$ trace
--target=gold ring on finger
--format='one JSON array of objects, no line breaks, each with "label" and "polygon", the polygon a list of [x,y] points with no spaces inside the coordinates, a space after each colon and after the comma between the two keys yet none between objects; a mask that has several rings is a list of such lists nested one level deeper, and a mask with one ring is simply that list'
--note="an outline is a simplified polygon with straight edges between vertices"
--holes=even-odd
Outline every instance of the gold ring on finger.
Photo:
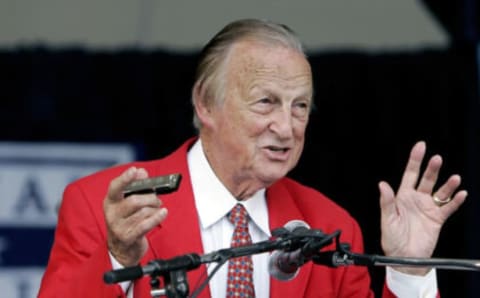
[{"label": "gold ring on finger", "polygon": [[442,207],[444,205],[449,203],[452,199],[451,197],[448,197],[444,199],[443,200],[438,198],[436,194],[433,195],[433,200],[434,202],[437,206]]}]

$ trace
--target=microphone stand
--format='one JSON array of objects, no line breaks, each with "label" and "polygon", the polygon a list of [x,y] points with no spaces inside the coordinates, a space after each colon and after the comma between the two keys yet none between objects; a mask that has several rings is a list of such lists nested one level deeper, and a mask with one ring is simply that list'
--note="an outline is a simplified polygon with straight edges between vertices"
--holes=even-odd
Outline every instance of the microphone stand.
[{"label": "microphone stand", "polygon": [[[201,256],[194,253],[184,255],[165,260],[161,259],[153,260],[143,267],[139,265],[111,271],[104,273],[104,282],[110,284],[135,280],[146,275],[150,276],[151,293],[152,297],[158,297],[165,296],[169,298],[179,298],[188,297],[189,289],[186,272],[195,269],[206,263],[224,263],[227,259],[277,250],[288,252],[300,249],[306,253],[302,259],[300,266],[311,260],[314,264],[335,267],[354,265],[361,266],[398,266],[431,267],[443,269],[465,270],[480,271],[480,260],[451,259],[437,258],[417,258],[395,257],[354,253],[350,251],[350,245],[346,243],[340,243],[340,230],[330,234],[324,234],[320,230],[312,229],[305,229],[293,232],[289,231],[284,228],[280,228],[272,231],[274,239],[255,243],[250,245],[218,250]],[[319,252],[322,248],[332,243],[334,238],[336,250]],[[163,277],[164,288],[160,288],[159,276]],[[318,252],[309,254],[313,251]]]},{"label": "microphone stand", "polygon": [[[152,297],[157,297],[166,296],[169,298],[178,298],[187,297],[189,293],[188,281],[186,277],[187,271],[196,269],[205,263],[220,262],[224,262],[231,258],[239,257],[277,250],[293,250],[298,248],[315,238],[326,244],[331,243],[331,235],[324,235],[320,230],[311,230],[296,234],[292,234],[284,229],[280,228],[272,231],[272,235],[281,235],[284,237],[255,243],[250,245],[218,250],[202,256],[194,253],[184,255],[165,260],[161,259],[153,260],[143,267],[139,265],[111,271],[105,273],[103,277],[105,283],[110,284],[134,280],[149,274],[151,278],[150,284],[152,288],[151,293]],[[160,288],[161,284],[158,277],[163,276],[164,287]]]},{"label": "microphone stand", "polygon": [[325,265],[329,267],[336,267],[353,265],[364,266],[389,266],[396,267],[400,266],[411,267],[431,267],[440,269],[461,270],[480,271],[480,260],[458,259],[436,258],[423,258],[401,257],[391,257],[368,254],[361,254],[350,252],[348,244],[339,242],[339,234],[336,239],[336,251],[330,251],[320,252],[312,256],[312,261],[318,265]]},{"label": "microphone stand", "polygon": [[[104,278],[105,283],[109,284],[138,279],[145,275],[150,275],[151,279],[150,284],[152,288],[152,296],[155,297],[163,296],[172,297],[187,297],[189,290],[186,275],[186,271],[195,269],[204,263],[210,261],[209,256],[200,256],[197,254],[188,254],[176,257],[167,260],[161,260],[161,259],[150,261],[146,266],[136,266],[110,271],[105,273],[103,278]],[[165,287],[160,290],[160,282],[157,276],[162,276],[164,281]]]}]

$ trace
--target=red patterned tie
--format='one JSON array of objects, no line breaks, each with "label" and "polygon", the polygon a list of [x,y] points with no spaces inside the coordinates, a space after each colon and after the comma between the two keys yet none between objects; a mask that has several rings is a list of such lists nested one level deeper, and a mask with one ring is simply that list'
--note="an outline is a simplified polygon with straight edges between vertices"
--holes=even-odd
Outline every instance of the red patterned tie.
[{"label": "red patterned tie", "polygon": [[[250,298],[255,297],[255,293],[253,283],[253,265],[251,256],[240,257],[229,259],[227,283],[227,292],[226,297],[237,297]],[[248,228],[247,212],[241,204],[237,204],[228,215],[228,220],[234,224],[234,232],[232,237],[231,246],[232,247],[244,246],[252,243]]]}]

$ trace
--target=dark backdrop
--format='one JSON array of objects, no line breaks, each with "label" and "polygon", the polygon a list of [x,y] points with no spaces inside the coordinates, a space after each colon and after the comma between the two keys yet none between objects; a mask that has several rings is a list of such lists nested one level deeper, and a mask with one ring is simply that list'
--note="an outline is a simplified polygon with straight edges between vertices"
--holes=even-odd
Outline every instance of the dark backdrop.
[{"label": "dark backdrop", "polygon": [[[371,52],[340,50],[308,53],[314,73],[316,110],[312,113],[304,155],[291,176],[322,191],[348,210],[357,218],[364,232],[367,252],[381,254],[379,242],[379,209],[377,184],[382,178],[397,187],[411,147],[418,140],[427,140],[427,154],[440,153],[445,159],[445,169],[440,177],[443,181],[448,173],[460,173],[466,178],[463,184],[469,191],[470,197],[464,205],[447,223],[441,235],[435,257],[480,258],[478,234],[474,228],[480,224],[477,214],[480,210],[478,201],[479,133],[476,63],[474,46],[456,46],[445,49],[431,48],[386,52]],[[158,158],[170,152],[194,133],[191,123],[190,91],[198,52],[174,53],[159,49],[148,51],[129,49],[110,51],[93,51],[80,48],[66,48],[30,47],[0,51],[0,79],[2,86],[0,105],[0,140],[100,142],[132,142],[144,147],[142,159]],[[474,297],[477,292],[479,273],[438,270],[442,297]],[[372,268],[373,287],[378,293],[383,283],[383,268]]]}]

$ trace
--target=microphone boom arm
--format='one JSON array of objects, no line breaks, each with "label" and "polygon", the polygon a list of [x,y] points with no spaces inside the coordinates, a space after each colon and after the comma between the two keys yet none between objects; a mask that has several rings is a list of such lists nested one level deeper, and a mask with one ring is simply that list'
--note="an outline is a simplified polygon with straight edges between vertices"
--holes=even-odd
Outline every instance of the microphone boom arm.
[{"label": "microphone boom arm", "polygon": [[397,267],[401,266],[408,267],[431,267],[440,269],[459,270],[480,271],[480,260],[458,259],[436,258],[422,258],[400,257],[390,257],[378,255],[351,253],[351,252],[329,251],[319,253],[312,258],[313,262],[318,265],[325,265],[331,267],[336,267],[353,265],[364,266],[388,266]]},{"label": "microphone boom arm", "polygon": [[339,243],[339,234],[336,239],[336,251],[327,251],[318,253],[312,257],[312,261],[318,265],[325,265],[331,267],[336,267],[353,265],[362,266],[387,266],[398,267],[402,266],[407,267],[429,267],[441,269],[458,270],[480,271],[480,260],[460,259],[434,258],[395,257],[382,256],[380,255],[354,253],[349,250],[349,245],[344,243]]}]

